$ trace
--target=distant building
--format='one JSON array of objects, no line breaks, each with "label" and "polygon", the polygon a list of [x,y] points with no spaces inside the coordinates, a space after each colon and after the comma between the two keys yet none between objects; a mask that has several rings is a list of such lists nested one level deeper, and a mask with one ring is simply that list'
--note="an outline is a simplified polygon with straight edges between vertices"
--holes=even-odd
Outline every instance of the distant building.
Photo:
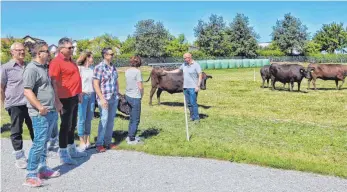
[{"label": "distant building", "polygon": [[73,55],[76,55],[77,53],[77,41],[75,40],[72,41],[72,46],[74,46]]},{"label": "distant building", "polygon": [[54,44],[53,44],[49,46],[48,49],[49,50],[51,54],[57,55],[57,51],[58,47]]},{"label": "distant building", "polygon": [[29,42],[33,44],[41,42],[46,42],[44,40],[32,37],[28,35],[24,37],[23,36],[24,43],[29,43]]},{"label": "distant building", "polygon": [[258,43],[258,46],[262,48],[266,48],[266,47],[270,46],[271,42],[262,42]]},{"label": "distant building", "polygon": [[188,52],[196,51],[200,50],[199,49],[197,46],[191,45],[188,47]]}]

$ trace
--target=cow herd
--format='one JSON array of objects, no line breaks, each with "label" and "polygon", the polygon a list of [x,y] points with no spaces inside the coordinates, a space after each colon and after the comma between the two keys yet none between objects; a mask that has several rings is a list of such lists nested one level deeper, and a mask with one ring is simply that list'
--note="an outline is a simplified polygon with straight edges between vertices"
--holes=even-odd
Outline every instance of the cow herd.
[{"label": "cow herd", "polygon": [[[289,90],[293,91],[295,81],[298,85],[298,91],[300,91],[300,85],[303,78],[308,78],[308,90],[310,87],[311,80],[316,91],[316,79],[329,80],[335,80],[336,85],[336,89],[341,89],[344,83],[345,78],[347,75],[347,65],[337,64],[309,64],[307,68],[297,64],[284,64],[272,63],[274,64],[264,66],[260,69],[260,73],[263,81],[261,86],[264,88],[265,81],[267,81],[267,85],[269,88],[269,81],[271,78],[271,86],[272,90],[275,90],[275,83],[278,81],[284,84],[289,83]],[[342,81],[342,85],[338,86],[338,81]]]}]

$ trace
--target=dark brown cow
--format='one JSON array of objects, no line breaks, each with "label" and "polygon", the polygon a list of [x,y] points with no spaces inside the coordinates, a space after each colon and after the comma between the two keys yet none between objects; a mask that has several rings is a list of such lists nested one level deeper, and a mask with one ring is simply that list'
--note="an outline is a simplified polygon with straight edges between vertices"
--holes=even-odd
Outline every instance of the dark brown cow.
[{"label": "dark brown cow", "polygon": [[[151,87],[150,95],[150,99],[149,104],[152,105],[152,99],[154,94],[157,88],[157,95],[158,105],[160,105],[160,96],[162,92],[162,91],[166,91],[171,94],[176,93],[183,92],[183,73],[182,71],[178,73],[166,73],[160,68],[153,68],[151,72],[150,77],[144,82],[148,82],[151,78],[152,89]],[[207,73],[202,72],[202,78],[201,87],[200,85],[201,90],[205,90],[206,88],[206,81],[208,78],[212,78],[212,76],[208,75],[205,74]]]},{"label": "dark brown cow", "polygon": [[[335,80],[336,85],[336,89],[341,89],[344,83],[345,79],[347,75],[347,65],[335,64],[309,64],[307,69],[310,73],[309,72],[308,84],[308,88],[309,90],[310,86],[311,79],[315,90],[316,90],[316,82],[317,78],[324,80]],[[338,81],[342,81],[342,85],[338,86]]]}]

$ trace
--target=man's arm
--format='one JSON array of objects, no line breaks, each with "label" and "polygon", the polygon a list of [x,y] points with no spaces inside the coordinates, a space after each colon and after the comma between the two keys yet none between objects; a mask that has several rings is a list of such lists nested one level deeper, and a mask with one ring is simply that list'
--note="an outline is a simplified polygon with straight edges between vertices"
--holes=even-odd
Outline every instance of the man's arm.
[{"label": "man's arm", "polygon": [[31,89],[27,88],[24,88],[24,94],[32,106],[39,110],[40,115],[46,115],[48,111],[48,109],[43,106],[42,105],[38,100],[37,98]]},{"label": "man's arm", "polygon": [[52,80],[52,85],[54,90],[55,98],[55,107],[57,112],[61,114],[64,112],[62,110],[63,106],[59,98],[57,88],[57,82],[53,77]]},{"label": "man's arm", "polygon": [[5,85],[1,83],[0,94],[1,106],[3,107],[4,106],[5,94]]},{"label": "man's arm", "polygon": [[100,86],[100,80],[98,79],[94,79],[93,81],[94,89],[96,93],[100,99],[100,102],[102,103],[100,103],[103,108],[106,109],[108,108],[108,104],[106,100],[102,94]]},{"label": "man's arm", "polygon": [[182,70],[180,69],[174,69],[176,70],[169,71],[163,70],[165,74],[166,73],[178,73]]}]

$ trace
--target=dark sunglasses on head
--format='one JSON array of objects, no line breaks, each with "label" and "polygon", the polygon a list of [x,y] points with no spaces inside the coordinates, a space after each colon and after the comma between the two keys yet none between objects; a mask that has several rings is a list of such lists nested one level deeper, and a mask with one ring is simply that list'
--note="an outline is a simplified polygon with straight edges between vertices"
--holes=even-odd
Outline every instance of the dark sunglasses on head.
[{"label": "dark sunglasses on head", "polygon": [[114,53],[110,54],[107,55],[115,56],[114,55]]}]

